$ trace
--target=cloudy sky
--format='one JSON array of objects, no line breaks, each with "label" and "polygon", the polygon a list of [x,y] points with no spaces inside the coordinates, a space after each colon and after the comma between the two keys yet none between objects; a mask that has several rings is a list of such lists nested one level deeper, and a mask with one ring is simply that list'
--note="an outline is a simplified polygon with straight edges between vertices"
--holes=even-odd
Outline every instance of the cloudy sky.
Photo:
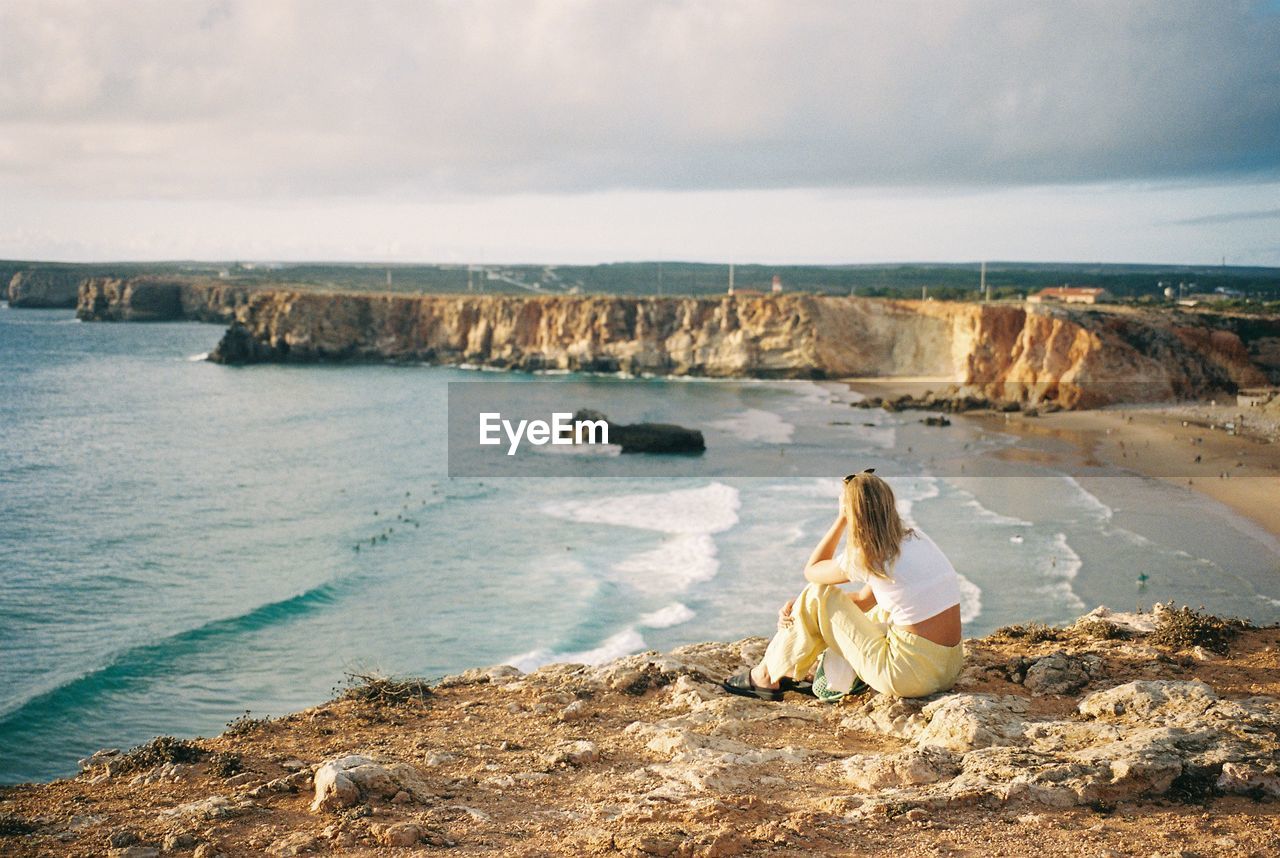
[{"label": "cloudy sky", "polygon": [[0,258],[99,259],[353,259],[384,261],[583,262],[654,258],[784,262],[1016,259],[1280,265],[1280,1],[1152,0],[1145,2],[684,2],[680,0],[360,3],[322,0],[0,0]]}]

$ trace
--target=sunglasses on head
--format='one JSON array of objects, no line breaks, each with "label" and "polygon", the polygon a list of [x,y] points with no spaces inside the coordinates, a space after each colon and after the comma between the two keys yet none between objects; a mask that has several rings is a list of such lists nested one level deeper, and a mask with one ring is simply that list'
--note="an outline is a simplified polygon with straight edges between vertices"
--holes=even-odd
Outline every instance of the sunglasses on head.
[{"label": "sunglasses on head", "polygon": [[[855,478],[859,474],[850,474],[843,477],[843,482],[847,484],[849,482]],[[868,468],[861,472],[863,474],[873,474],[877,470],[873,467],[874,468]]]}]

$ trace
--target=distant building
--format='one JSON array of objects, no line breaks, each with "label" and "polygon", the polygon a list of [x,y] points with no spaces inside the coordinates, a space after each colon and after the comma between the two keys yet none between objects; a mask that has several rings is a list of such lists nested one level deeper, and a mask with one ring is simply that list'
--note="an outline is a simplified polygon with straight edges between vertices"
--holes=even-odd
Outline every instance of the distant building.
[{"label": "distant building", "polygon": [[1255,407],[1264,406],[1280,395],[1280,389],[1276,388],[1239,389],[1237,396],[1237,407]]},{"label": "distant building", "polygon": [[1028,296],[1027,301],[1034,303],[1051,302],[1093,304],[1108,300],[1111,296],[1105,289],[1098,287],[1078,287],[1063,286],[1059,287],[1048,287]]},{"label": "distant building", "polygon": [[771,292],[777,294],[783,291],[781,275],[775,274],[772,279],[772,283]]},{"label": "distant building", "polygon": [[759,290],[745,289],[737,289],[731,287],[727,293],[730,296],[762,296],[765,294]]}]

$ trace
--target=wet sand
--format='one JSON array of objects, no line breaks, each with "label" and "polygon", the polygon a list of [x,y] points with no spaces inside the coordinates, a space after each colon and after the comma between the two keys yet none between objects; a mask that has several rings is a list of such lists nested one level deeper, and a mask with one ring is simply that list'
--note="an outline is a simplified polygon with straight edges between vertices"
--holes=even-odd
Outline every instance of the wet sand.
[{"label": "wet sand", "polygon": [[1049,464],[1112,468],[1157,478],[1212,497],[1280,538],[1280,445],[1270,422],[1245,417],[1245,434],[1233,434],[1223,426],[1235,420],[1238,409],[1204,406],[1133,406],[1102,410],[1053,413],[1031,418],[1022,414],[970,413],[959,417],[980,424],[984,429],[1013,433],[1027,442],[1026,448],[1010,453],[1038,458]]}]

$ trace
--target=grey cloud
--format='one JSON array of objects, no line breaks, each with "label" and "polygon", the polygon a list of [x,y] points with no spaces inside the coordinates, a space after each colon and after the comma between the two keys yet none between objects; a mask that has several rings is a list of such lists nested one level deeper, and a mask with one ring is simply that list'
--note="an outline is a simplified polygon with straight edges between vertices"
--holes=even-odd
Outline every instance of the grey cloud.
[{"label": "grey cloud", "polygon": [[1171,1],[1159,3],[954,3],[566,2],[423,3],[216,2],[38,3],[0,5],[0,182],[63,195],[206,196],[242,197],[382,193],[406,196],[540,191],[1031,184],[1278,175],[1280,166],[1280,17],[1260,4]]}]

